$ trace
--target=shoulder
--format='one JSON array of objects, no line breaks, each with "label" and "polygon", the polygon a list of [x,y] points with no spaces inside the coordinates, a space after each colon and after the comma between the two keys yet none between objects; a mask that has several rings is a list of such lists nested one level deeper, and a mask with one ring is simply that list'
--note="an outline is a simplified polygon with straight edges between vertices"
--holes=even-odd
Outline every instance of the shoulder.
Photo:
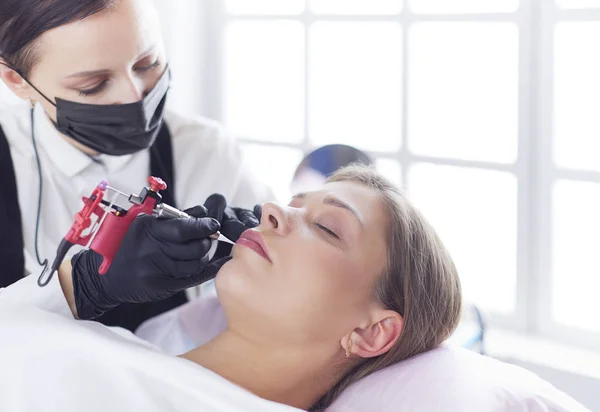
[{"label": "shoulder", "polygon": [[185,206],[200,204],[212,193],[221,193],[234,204],[243,207],[247,207],[273,198],[269,189],[255,177],[247,163],[240,143],[217,122],[200,117],[188,117],[168,111],[164,117],[172,138],[173,156],[176,167],[176,180],[179,196],[177,200],[178,205]]},{"label": "shoulder", "polygon": [[15,105],[2,104],[0,107],[0,126],[11,148],[24,153],[29,152],[31,148],[29,139],[24,139],[23,136],[30,136],[30,111],[28,106],[24,104],[13,104]]},{"label": "shoulder", "polygon": [[[165,121],[171,135],[174,159],[180,173],[192,173],[195,177],[198,173],[203,174],[206,169],[227,167],[229,177],[235,180],[242,167],[243,157],[240,145],[233,135],[227,132],[224,127],[215,121],[200,117],[188,117],[172,112],[168,112],[165,117]],[[183,172],[186,168],[188,172]]]},{"label": "shoulder", "polygon": [[235,145],[236,143],[232,135],[226,131],[224,127],[216,121],[198,116],[188,116],[168,110],[165,115],[165,121],[171,135],[174,147],[195,148],[202,148],[206,149],[215,148],[220,145]]},{"label": "shoulder", "polygon": [[27,115],[29,112],[29,107],[25,104],[21,103],[11,104],[4,103],[0,103],[0,123],[4,124],[5,123],[9,124],[12,123],[23,123],[27,119]]},{"label": "shoulder", "polygon": [[0,125],[8,138],[16,131],[23,133],[27,130],[29,130],[30,121],[29,116],[30,112],[28,106],[24,104],[16,104],[12,105],[6,104],[0,104]]}]

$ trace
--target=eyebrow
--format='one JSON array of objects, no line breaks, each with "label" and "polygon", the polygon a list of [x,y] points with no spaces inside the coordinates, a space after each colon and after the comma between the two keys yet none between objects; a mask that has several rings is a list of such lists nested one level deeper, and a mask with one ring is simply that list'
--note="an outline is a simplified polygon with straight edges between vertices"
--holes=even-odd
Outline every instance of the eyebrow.
[{"label": "eyebrow", "polygon": [[[89,77],[102,75],[110,73],[110,70],[106,69],[102,69],[100,70],[84,71],[75,73],[70,75],[66,77],[67,79]],[[146,50],[137,57],[136,61],[149,54],[156,48],[156,45],[153,45]]]},{"label": "eyebrow", "polygon": [[[350,211],[355,217],[363,228],[364,225],[363,222],[357,210],[345,202],[335,197],[328,195],[323,200],[323,204],[332,206],[344,209]],[[306,197],[306,193],[299,193],[295,195],[294,194],[293,199],[303,199]]]},{"label": "eyebrow", "polygon": [[69,79],[74,78],[79,78],[95,76],[106,74],[108,74],[110,71],[106,69],[101,69],[103,70],[86,71],[75,73],[70,75],[65,78]]}]

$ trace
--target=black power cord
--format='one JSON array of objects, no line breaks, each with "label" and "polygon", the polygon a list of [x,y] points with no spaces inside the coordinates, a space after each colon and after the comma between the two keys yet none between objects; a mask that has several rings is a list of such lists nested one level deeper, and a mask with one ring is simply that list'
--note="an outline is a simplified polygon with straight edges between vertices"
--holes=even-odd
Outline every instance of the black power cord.
[{"label": "black power cord", "polygon": [[42,287],[47,285],[50,281],[51,277],[42,282],[43,274],[47,271],[49,263],[47,258],[42,261],[39,254],[38,242],[40,221],[42,200],[43,188],[43,181],[40,160],[35,137],[35,126],[34,117],[35,109],[33,105],[30,110],[31,128],[31,132],[32,142],[36,159],[39,183],[38,186],[38,198],[35,233],[34,245],[36,258],[38,263],[43,269],[42,273],[38,280],[38,285]]}]

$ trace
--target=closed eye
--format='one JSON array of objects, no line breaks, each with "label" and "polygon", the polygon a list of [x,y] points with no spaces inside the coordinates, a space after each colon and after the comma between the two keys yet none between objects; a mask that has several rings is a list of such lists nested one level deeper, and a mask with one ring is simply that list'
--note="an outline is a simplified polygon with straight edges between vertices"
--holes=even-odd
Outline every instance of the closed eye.
[{"label": "closed eye", "polygon": [[98,85],[92,88],[83,90],[79,90],[79,95],[84,96],[91,96],[97,94],[98,94],[104,90],[108,83],[108,80],[104,80]]},{"label": "closed eye", "polygon": [[145,66],[136,67],[135,70],[135,71],[145,73],[143,72],[147,72],[159,66],[161,64],[158,58],[155,62],[149,65]]},{"label": "closed eye", "polygon": [[334,238],[340,240],[340,237],[334,232],[330,229],[320,224],[316,223],[316,225],[318,228],[329,236]]}]

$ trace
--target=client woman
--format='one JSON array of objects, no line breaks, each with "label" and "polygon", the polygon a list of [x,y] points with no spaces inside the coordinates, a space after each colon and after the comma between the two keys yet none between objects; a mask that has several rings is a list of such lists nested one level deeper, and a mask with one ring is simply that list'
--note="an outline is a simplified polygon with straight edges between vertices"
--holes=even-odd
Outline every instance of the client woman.
[{"label": "client woman", "polygon": [[[228,321],[227,329],[213,340],[177,358],[165,354],[122,329],[112,329],[93,322],[73,321],[77,311],[73,301],[70,265],[62,265],[58,282],[45,289],[37,289],[37,302],[25,302],[18,296],[30,296],[35,280],[26,279],[0,292],[0,389],[0,410],[101,410],[286,411],[300,409],[321,410],[327,407],[348,385],[380,369],[436,347],[450,335],[458,323],[461,306],[461,290],[456,270],[444,246],[424,218],[389,182],[368,167],[348,167],[337,172],[320,191],[297,195],[287,207],[265,203],[260,226],[242,234],[233,250],[233,259],[223,266],[216,277],[216,288]],[[19,379],[6,379],[6,369],[18,372]]]}]

